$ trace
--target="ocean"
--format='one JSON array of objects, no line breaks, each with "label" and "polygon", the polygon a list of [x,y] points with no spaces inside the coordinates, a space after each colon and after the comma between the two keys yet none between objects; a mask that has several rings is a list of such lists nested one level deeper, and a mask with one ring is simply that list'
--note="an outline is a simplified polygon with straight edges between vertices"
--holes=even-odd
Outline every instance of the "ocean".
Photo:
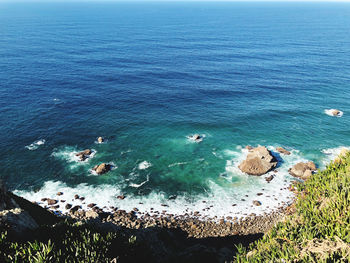
[{"label": "ocean", "polygon": [[[0,149],[0,178],[4,180],[10,190],[30,200],[45,205],[41,198],[46,197],[63,199],[72,204],[84,204],[95,203],[107,210],[111,207],[128,210],[137,207],[140,212],[166,211],[177,215],[199,211],[203,219],[227,216],[244,217],[252,213],[259,214],[267,213],[291,202],[293,195],[286,187],[295,179],[287,172],[291,166],[301,161],[314,161],[321,170],[342,148],[350,145],[350,3],[344,3],[171,2],[67,3],[2,3],[0,5]],[[279,164],[275,178],[269,183],[265,181],[265,176],[251,176],[241,173],[237,166],[247,156],[246,145],[264,145],[274,152],[279,145],[292,152],[289,156],[279,156]],[[114,169],[103,175],[94,174],[91,168],[103,162],[113,164]],[[81,163],[75,156],[75,152],[93,148],[94,156]],[[339,109],[344,112],[342,117],[332,117],[326,114],[326,109]],[[186,138],[195,133],[203,135],[203,141],[198,143]],[[85,197],[84,201],[74,200],[75,193]],[[99,136],[105,137],[104,144],[96,143]],[[57,211],[66,212],[63,201]],[[259,200],[262,206],[253,206],[253,200]],[[59,197],[55,196],[58,191],[65,193]]]}]

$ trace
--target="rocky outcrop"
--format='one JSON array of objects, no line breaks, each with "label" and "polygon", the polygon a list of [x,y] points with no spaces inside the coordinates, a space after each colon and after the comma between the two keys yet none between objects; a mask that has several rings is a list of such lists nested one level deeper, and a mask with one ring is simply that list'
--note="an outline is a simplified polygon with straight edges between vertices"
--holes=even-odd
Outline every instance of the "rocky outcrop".
[{"label": "rocky outcrop", "polygon": [[36,228],[40,225],[44,224],[48,224],[57,222],[58,220],[54,215],[37,205],[30,202],[7,191],[7,190],[0,179],[0,229],[6,229],[10,235],[18,237],[27,232]]},{"label": "rocky outcrop", "polygon": [[103,163],[99,165],[97,165],[92,169],[99,175],[106,173],[110,171],[112,167],[110,164]]},{"label": "rocky outcrop", "polygon": [[86,149],[86,150],[79,152],[76,154],[74,155],[78,157],[80,161],[84,161],[91,156],[92,152],[90,149]]},{"label": "rocky outcrop", "polygon": [[284,154],[285,155],[290,155],[291,153],[287,150],[281,147],[277,147],[276,150],[280,153]]},{"label": "rocky outcrop", "polygon": [[289,169],[289,173],[293,176],[304,180],[308,179],[312,174],[312,172],[317,170],[315,163],[311,162],[304,163],[302,162],[298,163],[291,168]]},{"label": "rocky outcrop", "polygon": [[262,146],[258,147],[250,150],[247,156],[246,160],[245,160],[238,166],[241,171],[250,175],[254,175],[259,176],[265,174],[276,167],[278,163],[276,159],[266,147]]}]

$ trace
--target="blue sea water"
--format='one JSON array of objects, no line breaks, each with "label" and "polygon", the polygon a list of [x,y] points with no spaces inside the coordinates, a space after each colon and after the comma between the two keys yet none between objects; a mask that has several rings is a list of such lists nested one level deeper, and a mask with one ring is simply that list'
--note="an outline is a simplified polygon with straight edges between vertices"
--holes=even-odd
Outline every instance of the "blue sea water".
[{"label": "blue sea water", "polygon": [[[350,146],[350,3],[215,3],[211,2],[133,3],[0,3],[0,149],[1,176],[10,189],[32,200],[39,201],[43,197],[54,197],[59,190],[64,192],[63,199],[69,199],[76,193],[86,196],[86,203],[94,202],[102,206],[115,206],[128,209],[138,206],[140,211],[165,210],[160,204],[168,204],[167,211],[181,213],[199,210],[207,217],[266,212],[290,200],[291,194],[285,189],[293,178],[286,172],[291,165],[304,160],[313,160],[321,167],[343,146]],[[236,166],[244,159],[246,145],[266,145],[273,151],[278,145],[293,151],[291,156],[282,156],[275,179],[269,184],[261,177],[248,176],[240,172]],[[101,162],[114,163],[115,169],[102,176],[95,176],[90,169]],[[95,149],[96,155],[82,164],[74,158],[74,153],[87,148]],[[330,117],[323,111],[333,108],[344,111],[342,118]],[[198,132],[206,137],[199,143],[191,142],[185,137]],[[251,207],[251,202],[256,199],[262,200],[262,207]],[[103,136],[107,141],[102,144],[96,144],[97,136]],[[116,198],[122,194],[127,196],[123,201]],[[255,194],[262,191],[264,195],[258,198]]]}]

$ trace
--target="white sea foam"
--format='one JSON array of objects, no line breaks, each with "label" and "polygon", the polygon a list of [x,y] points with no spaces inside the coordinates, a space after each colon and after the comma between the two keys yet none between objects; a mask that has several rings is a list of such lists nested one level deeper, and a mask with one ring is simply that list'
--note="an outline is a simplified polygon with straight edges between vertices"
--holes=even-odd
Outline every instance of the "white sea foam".
[{"label": "white sea foam", "polygon": [[131,183],[129,186],[136,188],[138,188],[145,184],[145,183],[149,182],[149,176],[147,173],[146,177],[147,179],[143,182],[139,184]]},{"label": "white sea foam", "polygon": [[168,167],[170,168],[176,166],[187,164],[189,163],[187,162],[176,162],[178,163],[169,164]]},{"label": "white sea foam", "polygon": [[45,139],[41,139],[36,141],[35,141],[29,145],[24,147],[27,149],[30,150],[35,150],[39,148],[39,146],[45,144],[46,140]]},{"label": "white sea foam", "polygon": [[152,166],[152,164],[146,161],[142,161],[144,162],[139,163],[138,168],[140,170],[144,170]]},{"label": "white sea foam", "polygon": [[336,115],[333,115],[333,112],[338,110],[334,109],[325,109],[324,112],[328,115],[334,117],[341,117],[343,116],[343,112],[342,111],[338,111],[340,112]]},{"label": "white sea foam", "polygon": [[[44,197],[67,200],[63,203],[59,202],[61,211],[66,212],[64,206],[68,202],[74,205],[82,205],[84,209],[88,209],[86,204],[95,203],[102,208],[106,206],[105,210],[109,212],[109,207],[113,206],[130,212],[135,206],[139,209],[140,213],[148,213],[152,215],[156,211],[161,211],[165,210],[169,213],[177,215],[189,214],[199,211],[201,215],[200,219],[218,219],[222,217],[230,216],[239,218],[247,216],[252,213],[259,215],[269,212],[291,202],[293,198],[293,194],[287,189],[291,181],[296,179],[288,174],[288,168],[297,163],[303,161],[307,161],[300,155],[298,151],[292,150],[290,155],[282,155],[283,161],[277,169],[278,173],[270,172],[266,175],[260,176],[250,176],[243,173],[237,168],[238,164],[245,158],[248,152],[245,148],[237,151],[222,151],[223,157],[227,152],[229,155],[225,169],[225,173],[218,174],[217,180],[207,180],[208,190],[202,192],[204,193],[191,196],[189,194],[179,195],[169,200],[165,194],[161,192],[152,192],[147,195],[139,196],[127,196],[123,201],[116,198],[119,195],[125,194],[122,190],[126,183],[131,187],[138,188],[150,181],[147,174],[147,179],[139,184],[126,182],[115,185],[107,185],[92,186],[85,184],[81,184],[74,187],[69,187],[65,183],[49,181],[37,192],[16,191],[16,193],[32,201],[39,201]],[[141,176],[135,170],[130,174],[131,178],[128,182],[132,181]],[[80,200],[74,199],[75,193],[85,197],[84,205]],[[265,176],[273,175],[274,179],[268,184],[265,180]],[[259,201],[263,204],[257,207],[252,204],[255,199]],[[141,166],[141,168],[149,167],[148,162],[144,161]],[[63,196],[55,196],[58,191],[64,192]],[[275,150],[275,147],[269,147],[270,150]],[[263,195],[256,195],[261,192]],[[46,205],[41,202],[41,205]]]},{"label": "white sea foam", "polygon": [[97,151],[95,149],[91,149],[91,154],[83,161],[80,160],[78,156],[75,155],[79,152],[80,152],[76,147],[66,146],[65,147],[57,149],[55,149],[51,155],[52,156],[57,159],[67,162],[70,168],[73,169],[77,168],[82,165],[86,165],[88,164],[90,159],[92,159],[95,155]]}]

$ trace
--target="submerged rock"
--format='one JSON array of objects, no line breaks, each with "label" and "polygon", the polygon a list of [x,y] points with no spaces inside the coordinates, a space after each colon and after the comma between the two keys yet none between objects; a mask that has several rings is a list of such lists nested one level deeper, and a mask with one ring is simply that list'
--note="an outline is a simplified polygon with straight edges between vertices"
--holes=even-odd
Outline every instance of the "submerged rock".
[{"label": "submerged rock", "polygon": [[103,143],[104,141],[103,137],[98,137],[98,140],[97,138],[98,143]]},{"label": "submerged rock", "polygon": [[201,142],[203,140],[203,136],[202,136],[199,134],[195,134],[187,137],[189,138],[189,139],[196,142]]},{"label": "submerged rock", "polygon": [[276,167],[278,163],[276,159],[266,147],[262,146],[259,147],[251,149],[246,159],[238,166],[241,171],[250,175],[255,175],[259,176],[264,174],[268,172]]},{"label": "submerged rock", "polygon": [[312,174],[312,171],[316,171],[317,170],[316,165],[312,162],[311,161],[307,163],[301,163],[303,162],[298,163],[288,170],[291,175],[298,178],[305,180],[309,178]]},{"label": "submerged rock", "polygon": [[291,153],[287,150],[282,147],[277,147],[276,150],[280,153],[284,154],[285,155],[290,155]]},{"label": "submerged rock", "polygon": [[97,165],[92,169],[99,175],[106,173],[110,171],[112,167],[110,164],[103,163],[99,165]]}]

